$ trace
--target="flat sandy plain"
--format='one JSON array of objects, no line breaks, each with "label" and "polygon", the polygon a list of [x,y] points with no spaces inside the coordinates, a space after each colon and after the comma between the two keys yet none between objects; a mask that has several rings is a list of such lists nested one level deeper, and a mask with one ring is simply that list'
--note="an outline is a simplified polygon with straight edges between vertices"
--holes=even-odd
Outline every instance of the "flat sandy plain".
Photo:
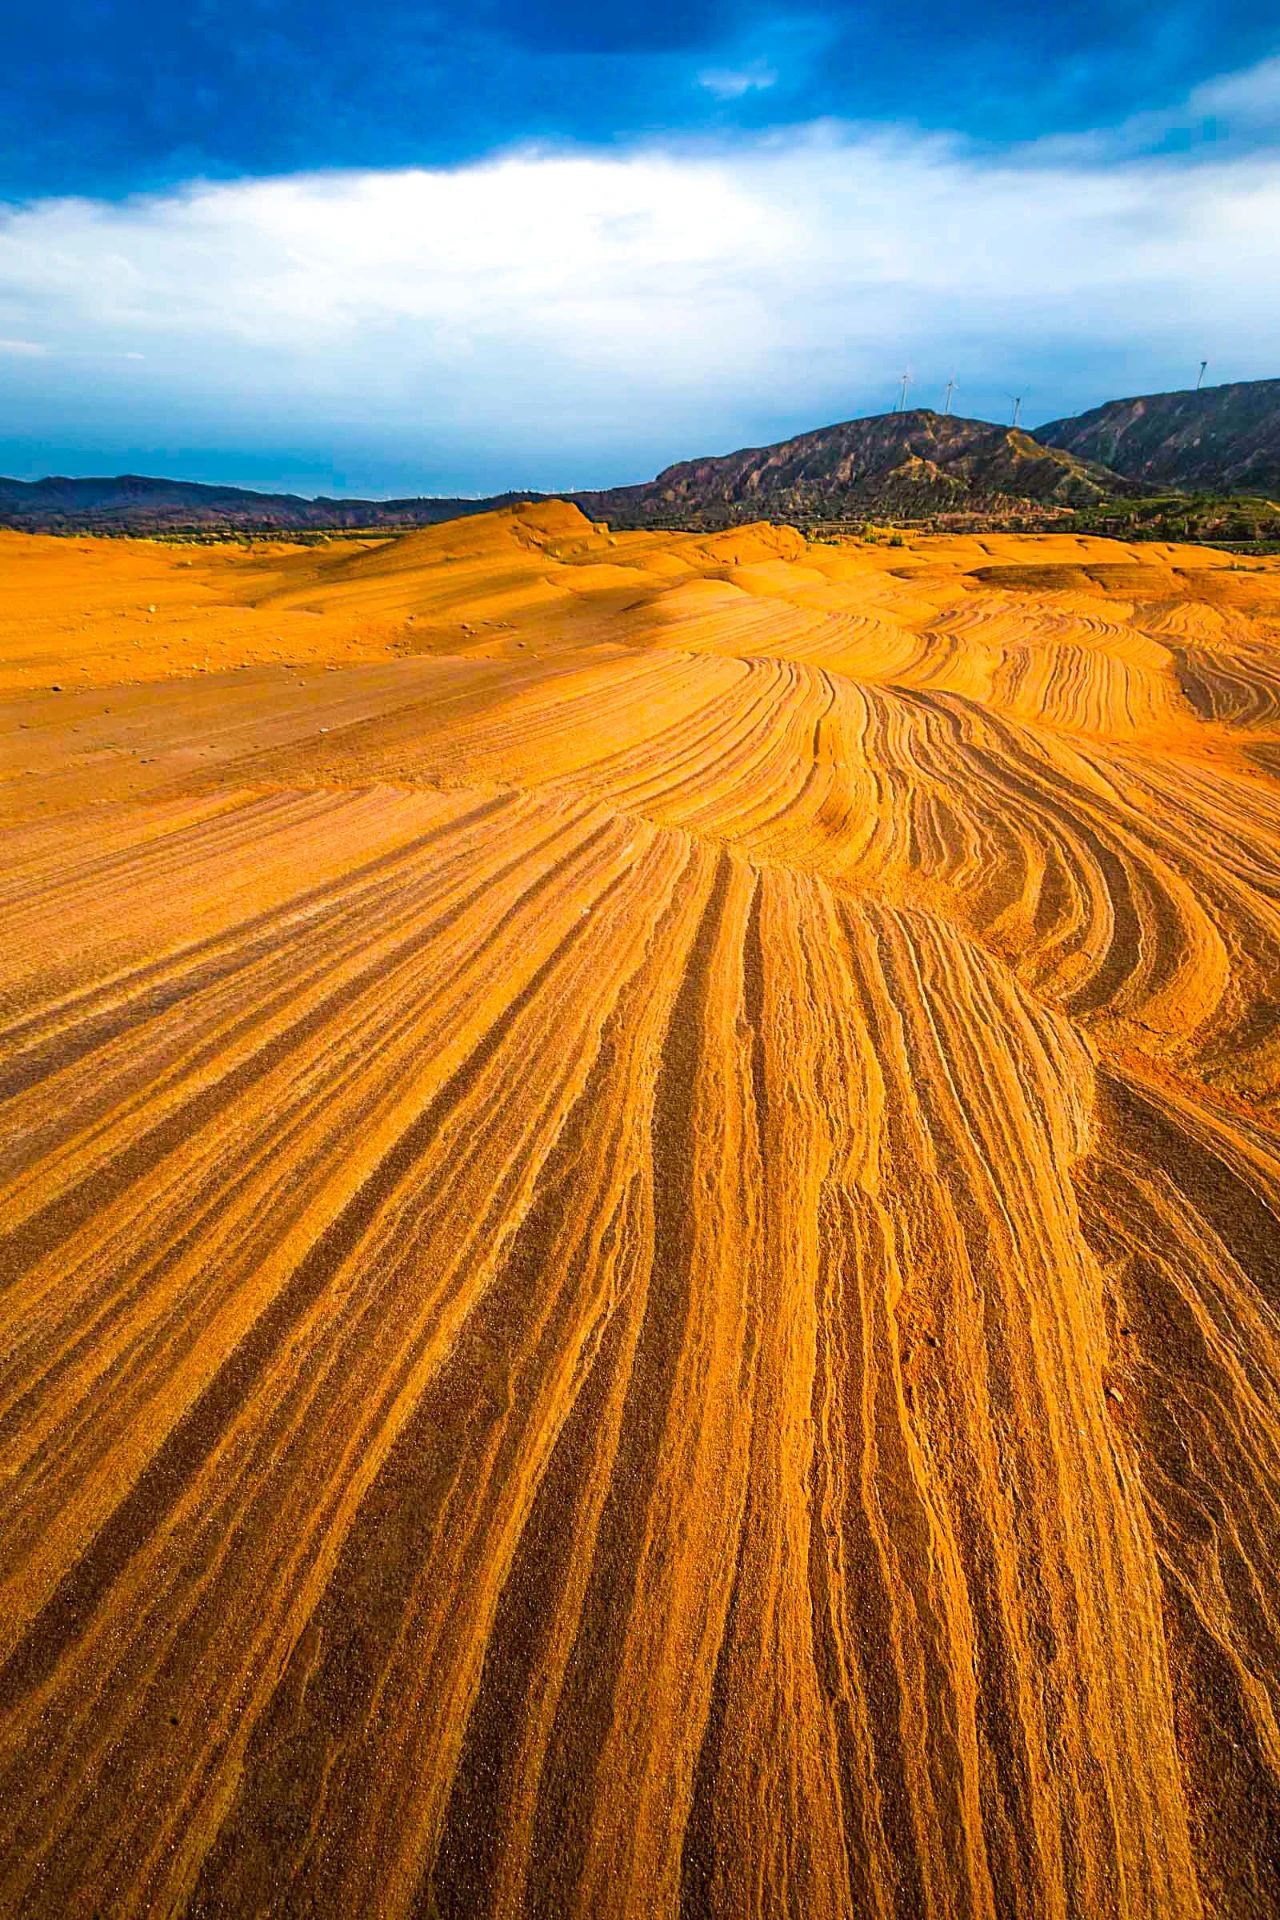
[{"label": "flat sandy plain", "polygon": [[1280,1912],[1280,563],[1058,536],[808,546],[790,530],[611,537],[554,503],[371,544],[219,550],[0,535],[4,756],[2,1336],[0,1340],[0,1909],[14,1915],[556,1916],[1175,1918]]}]

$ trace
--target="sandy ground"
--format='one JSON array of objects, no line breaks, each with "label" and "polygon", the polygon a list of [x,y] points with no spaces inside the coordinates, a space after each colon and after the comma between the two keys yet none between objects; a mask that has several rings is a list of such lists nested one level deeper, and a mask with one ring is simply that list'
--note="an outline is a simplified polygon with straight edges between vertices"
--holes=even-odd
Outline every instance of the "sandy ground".
[{"label": "sandy ground", "polygon": [[1280,564],[1054,535],[811,547],[789,530],[610,537],[556,504],[370,543],[221,550],[0,535],[2,1282],[0,1294],[0,1908],[19,1915],[835,1916],[1260,1916],[1280,1908]]}]

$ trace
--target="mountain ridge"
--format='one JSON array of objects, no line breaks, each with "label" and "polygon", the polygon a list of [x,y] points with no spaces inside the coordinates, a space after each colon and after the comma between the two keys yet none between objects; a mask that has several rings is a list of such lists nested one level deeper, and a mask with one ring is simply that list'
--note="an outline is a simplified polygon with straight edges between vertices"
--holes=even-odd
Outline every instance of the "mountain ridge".
[{"label": "mountain ridge", "polygon": [[1003,511],[1026,503],[1063,508],[1095,504],[1115,492],[1140,492],[1142,488],[1062,450],[1045,448],[1029,433],[926,408],[843,421],[763,447],[675,463],[646,484],[573,496],[590,511],[621,525],[659,524],[671,518],[711,525],[758,518],[829,519],[873,512]]},{"label": "mountain ridge", "polygon": [[1134,397],[1107,402],[1084,413],[1049,422],[1036,430],[1041,443],[1105,465],[1125,478],[1185,490],[1200,488],[1267,495],[1280,492],[1280,378]]},{"label": "mountain ridge", "polygon": [[957,515],[1068,520],[1079,511],[1140,502],[1162,491],[1208,491],[1280,496],[1280,378],[1117,401],[1029,430],[922,409],[853,418],[768,444],[674,462],[648,482],[551,494],[510,490],[486,497],[414,496],[385,500],[271,493],[133,474],[80,479],[52,475],[32,482],[0,478],[0,526],[35,532],[236,535],[395,531],[428,526],[528,500],[562,497],[618,527],[663,526],[710,530],[765,518],[806,525],[871,517],[937,518]]},{"label": "mountain ridge", "polygon": [[282,493],[132,474],[78,478],[54,475],[28,482],[0,477],[0,525],[31,531],[127,531],[131,522],[146,520],[151,530],[186,531],[197,525],[212,530],[223,524],[228,531],[333,530],[432,524],[531,498],[518,490],[477,500],[455,496],[419,496],[385,501]]}]

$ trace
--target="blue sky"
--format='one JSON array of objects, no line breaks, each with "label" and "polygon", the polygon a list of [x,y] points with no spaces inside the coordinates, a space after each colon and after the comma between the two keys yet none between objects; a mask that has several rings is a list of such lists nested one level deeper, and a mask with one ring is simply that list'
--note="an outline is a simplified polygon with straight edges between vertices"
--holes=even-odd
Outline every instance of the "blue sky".
[{"label": "blue sky", "polygon": [[462,7],[196,0],[182,9],[76,0],[9,19],[0,104],[0,470],[20,474],[140,469],[308,491],[474,491],[642,478],[669,459],[749,443],[889,404],[904,365],[924,405],[956,374],[963,410],[1001,418],[1021,391],[1030,421],[1113,395],[1190,383],[1203,353],[1221,380],[1280,373],[1280,32],[1271,9],[1229,0],[1171,0],[1165,5],[860,4],[789,10],[704,0],[668,7],[477,0]]}]

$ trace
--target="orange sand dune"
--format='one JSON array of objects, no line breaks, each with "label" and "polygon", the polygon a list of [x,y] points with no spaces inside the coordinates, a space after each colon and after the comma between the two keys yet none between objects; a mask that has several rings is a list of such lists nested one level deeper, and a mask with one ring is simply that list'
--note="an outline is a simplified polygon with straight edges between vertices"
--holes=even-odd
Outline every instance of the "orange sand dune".
[{"label": "orange sand dune", "polygon": [[612,536],[554,504],[375,542],[222,550],[0,536],[0,694],[3,698],[3,1337],[0,1341],[0,1909],[23,1915],[750,1916],[1257,1916],[1280,1908],[1280,563],[1055,535],[810,546],[787,529]]}]

